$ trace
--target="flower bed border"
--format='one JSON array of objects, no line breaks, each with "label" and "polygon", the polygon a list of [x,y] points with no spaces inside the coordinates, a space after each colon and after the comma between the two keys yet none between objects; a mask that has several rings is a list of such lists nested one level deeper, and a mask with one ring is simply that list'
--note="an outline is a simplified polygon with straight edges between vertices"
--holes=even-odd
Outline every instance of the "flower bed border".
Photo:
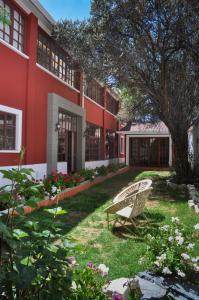
[{"label": "flower bed border", "polygon": [[[49,199],[44,199],[37,203],[37,207],[33,208],[29,206],[23,206],[24,210],[24,215],[29,214],[36,210],[37,210],[42,207],[51,206],[52,206],[65,199],[68,198],[72,197],[83,191],[87,190],[93,186],[94,186],[103,182],[106,180],[121,174],[125,173],[131,169],[131,167],[127,166],[120,169],[113,173],[113,172],[110,173],[104,176],[100,176],[95,178],[92,182],[88,180],[83,182],[79,185],[71,188],[67,188],[65,189],[54,197],[55,198]],[[18,213],[14,210],[16,209],[9,209],[9,213],[13,215],[18,215]],[[0,210],[0,215],[3,215],[8,213],[8,208],[7,210],[1,211]]]}]

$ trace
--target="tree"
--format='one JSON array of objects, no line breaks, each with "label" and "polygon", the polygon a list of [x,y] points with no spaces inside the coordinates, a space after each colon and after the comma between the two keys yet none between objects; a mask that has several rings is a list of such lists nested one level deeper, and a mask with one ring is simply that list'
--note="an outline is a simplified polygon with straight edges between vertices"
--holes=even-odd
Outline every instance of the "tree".
[{"label": "tree", "polygon": [[61,45],[68,49],[79,61],[85,71],[92,74],[102,80],[106,80],[109,84],[126,88],[130,92],[135,89],[141,94],[146,95],[145,100],[150,102],[160,119],[168,126],[175,146],[176,158],[176,173],[179,181],[185,182],[191,173],[188,160],[188,138],[187,131],[199,117],[199,63],[198,47],[199,41],[199,2],[186,0],[93,0],[90,20],[83,22],[74,22],[62,21],[55,26],[54,35]]},{"label": "tree", "polygon": [[6,24],[9,25],[10,23],[10,16],[6,10],[0,6],[0,23]]}]

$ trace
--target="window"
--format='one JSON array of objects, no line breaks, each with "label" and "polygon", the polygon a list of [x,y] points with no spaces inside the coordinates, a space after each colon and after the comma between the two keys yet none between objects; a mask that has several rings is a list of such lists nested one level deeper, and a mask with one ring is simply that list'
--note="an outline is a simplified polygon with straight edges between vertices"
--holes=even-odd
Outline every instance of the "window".
[{"label": "window", "polygon": [[19,110],[0,105],[0,152],[20,152],[21,146],[22,126],[22,112]]},{"label": "window", "polygon": [[94,161],[99,160],[101,159],[102,141],[102,129],[99,127],[93,124],[89,123],[87,123],[86,134],[86,161]]},{"label": "window", "polygon": [[66,161],[70,164],[69,160],[71,160],[73,156],[74,158],[75,156],[76,151],[77,135],[77,117],[69,114],[65,111],[63,110],[59,110],[59,122],[60,128],[58,132],[58,162],[61,162]]},{"label": "window", "polygon": [[97,103],[103,106],[104,105],[103,96],[103,88],[94,80],[89,81],[85,80],[84,83],[84,91],[85,95],[92,99],[93,100]]},{"label": "window", "polygon": [[111,96],[108,92],[107,95],[107,110],[111,112],[112,114],[117,115],[119,107],[118,102],[119,101],[117,101],[112,97],[114,96]]},{"label": "window", "polygon": [[106,157],[107,159],[111,159],[117,157],[117,138],[116,134],[113,130],[107,129],[106,130]]},{"label": "window", "polygon": [[15,47],[17,49],[22,52],[24,52],[24,41],[25,23],[25,19],[23,15],[12,5],[11,5],[10,1],[6,0],[0,0],[0,7],[4,8],[7,13],[10,17],[10,24],[4,24],[0,21],[0,38],[4,40],[8,43]]},{"label": "window", "polygon": [[54,41],[46,34],[41,30],[39,30],[38,38],[37,57],[37,62],[42,66],[73,87],[74,87],[79,90],[79,84],[80,78],[78,68],[78,66],[66,52],[57,45],[55,41]]}]

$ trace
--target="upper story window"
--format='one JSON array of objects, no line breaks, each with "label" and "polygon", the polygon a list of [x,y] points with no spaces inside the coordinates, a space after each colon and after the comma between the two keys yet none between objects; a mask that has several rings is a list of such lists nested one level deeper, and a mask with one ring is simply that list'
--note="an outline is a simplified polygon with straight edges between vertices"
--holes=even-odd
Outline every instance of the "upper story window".
[{"label": "upper story window", "polygon": [[118,103],[119,102],[115,100],[113,96],[111,96],[108,92],[107,94],[107,110],[111,112],[112,114],[117,115],[119,107]]},{"label": "upper story window", "polygon": [[75,88],[79,90],[79,84],[80,78],[77,65],[67,53],[62,49],[56,45],[55,41],[54,41],[46,34],[41,30],[39,30],[38,38],[37,57],[37,62],[45,68],[70,85]]},{"label": "upper story window", "polygon": [[86,136],[86,161],[94,161],[99,160],[101,159],[102,141],[102,129],[99,127],[93,124],[89,123],[87,123]]},{"label": "upper story window", "polygon": [[24,41],[25,23],[25,19],[23,15],[7,0],[0,0],[0,7],[2,7],[6,11],[9,16],[10,21],[9,24],[4,24],[0,22],[0,38],[4,40],[8,43],[15,47],[17,49],[22,52],[24,52]]},{"label": "upper story window", "polygon": [[86,96],[87,96],[99,104],[103,106],[104,105],[103,96],[103,88],[94,80],[89,81],[85,80],[84,85],[84,92]]}]

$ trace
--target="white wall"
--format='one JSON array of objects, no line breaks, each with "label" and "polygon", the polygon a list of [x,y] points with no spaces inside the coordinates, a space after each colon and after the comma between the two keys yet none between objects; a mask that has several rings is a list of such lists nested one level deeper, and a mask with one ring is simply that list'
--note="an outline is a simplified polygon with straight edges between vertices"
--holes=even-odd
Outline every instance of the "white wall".
[{"label": "white wall", "polygon": [[[24,165],[21,167],[25,168],[29,168],[33,170],[33,177],[38,180],[42,180],[47,174],[47,164],[45,163],[41,163],[43,164]],[[58,172],[67,173],[67,163],[65,162],[61,162],[57,164],[57,170]],[[2,174],[0,172],[0,187],[2,186],[10,183],[10,181],[6,179],[4,179]],[[17,166],[7,166],[5,167],[0,167],[0,170],[10,170],[13,168],[17,168]]]},{"label": "white wall", "polygon": [[85,168],[91,169],[95,169],[97,167],[103,166],[101,165],[108,166],[108,165],[113,163],[117,163],[119,162],[118,158],[114,158],[114,159],[105,160],[95,161],[89,161],[85,162]]}]

